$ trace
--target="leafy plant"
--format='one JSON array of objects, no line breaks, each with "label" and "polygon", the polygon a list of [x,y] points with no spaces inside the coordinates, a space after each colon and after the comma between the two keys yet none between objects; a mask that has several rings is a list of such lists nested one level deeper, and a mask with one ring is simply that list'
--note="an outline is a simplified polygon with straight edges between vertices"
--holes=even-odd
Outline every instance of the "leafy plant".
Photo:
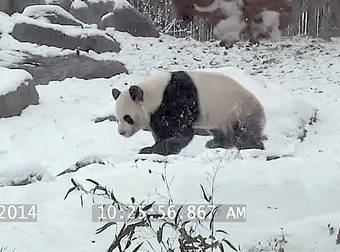
[{"label": "leafy plant", "polygon": [[[96,181],[91,179],[85,180],[93,185],[90,190],[86,190],[85,187],[73,179],[71,179],[72,187],[67,191],[64,200],[72,193],[76,191],[80,192],[81,205],[83,208],[83,195],[92,195],[93,203],[95,197],[99,196],[107,200],[118,209],[122,212],[129,211],[128,217],[123,219],[123,223],[118,223],[114,221],[109,221],[95,231],[97,235],[107,230],[111,227],[116,227],[113,241],[107,251],[111,252],[116,250],[121,251],[138,251],[144,246],[148,245],[153,251],[164,251],[171,252],[178,249],[182,252],[201,251],[212,251],[216,249],[222,252],[228,247],[235,251],[239,251],[227,238],[228,233],[223,230],[215,230],[215,217],[218,207],[212,209],[204,217],[205,221],[210,216],[207,226],[203,224],[202,220],[197,219],[189,220],[184,220],[179,216],[184,207],[182,205],[177,209],[173,218],[161,218],[159,213],[151,213],[147,211],[154,206],[155,202],[150,203],[145,205],[145,201],[138,202],[135,197],[131,197],[131,202],[134,206],[132,213],[130,207],[118,200],[114,192],[110,189]],[[210,183],[211,187],[209,191],[202,185],[199,187],[202,193],[204,200],[209,204],[214,205],[214,192],[216,188],[215,181],[218,171],[221,167],[223,158],[219,157],[212,174]],[[169,205],[173,205],[174,203],[171,193],[170,186],[171,182],[168,181],[167,171],[166,173],[168,163],[165,161],[163,171],[160,175],[165,185],[167,192],[167,201]],[[151,234],[151,238],[141,236],[141,230],[147,234]],[[160,249],[155,249],[153,244],[158,244]]]}]

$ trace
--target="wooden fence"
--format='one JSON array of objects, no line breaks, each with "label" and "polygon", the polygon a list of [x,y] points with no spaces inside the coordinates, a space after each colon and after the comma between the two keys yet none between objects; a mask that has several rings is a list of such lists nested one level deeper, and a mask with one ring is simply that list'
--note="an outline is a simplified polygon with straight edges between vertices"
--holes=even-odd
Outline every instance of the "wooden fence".
[{"label": "wooden fence", "polygon": [[293,18],[292,23],[286,31],[286,35],[305,35],[313,37],[321,37],[327,39],[331,37],[340,37],[340,0],[292,0],[291,3],[292,4]]}]

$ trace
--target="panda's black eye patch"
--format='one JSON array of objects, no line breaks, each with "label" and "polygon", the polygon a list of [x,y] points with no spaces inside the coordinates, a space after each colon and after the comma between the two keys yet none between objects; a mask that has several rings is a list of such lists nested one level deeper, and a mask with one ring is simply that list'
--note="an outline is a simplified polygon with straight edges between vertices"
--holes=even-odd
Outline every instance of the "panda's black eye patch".
[{"label": "panda's black eye patch", "polygon": [[125,115],[123,119],[125,120],[123,121],[125,121],[129,124],[131,125],[135,123],[134,122],[130,115]]}]

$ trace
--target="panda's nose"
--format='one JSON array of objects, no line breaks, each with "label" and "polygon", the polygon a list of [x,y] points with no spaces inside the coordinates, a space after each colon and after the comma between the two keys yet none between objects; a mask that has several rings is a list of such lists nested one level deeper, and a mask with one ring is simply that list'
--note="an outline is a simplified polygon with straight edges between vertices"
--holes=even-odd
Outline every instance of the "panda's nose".
[{"label": "panda's nose", "polygon": [[124,136],[126,133],[126,131],[119,131],[119,134]]}]

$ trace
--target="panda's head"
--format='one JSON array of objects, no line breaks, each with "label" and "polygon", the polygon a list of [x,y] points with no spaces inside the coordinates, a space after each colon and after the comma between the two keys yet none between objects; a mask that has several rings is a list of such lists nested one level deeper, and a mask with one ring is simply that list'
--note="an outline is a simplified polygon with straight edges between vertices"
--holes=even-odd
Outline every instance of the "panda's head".
[{"label": "panda's head", "polygon": [[127,90],[121,92],[115,88],[112,91],[113,98],[116,100],[116,116],[118,124],[118,133],[126,137],[130,137],[140,130],[144,128],[147,124],[147,120],[144,109],[143,105],[144,91],[139,87],[134,85]]}]

